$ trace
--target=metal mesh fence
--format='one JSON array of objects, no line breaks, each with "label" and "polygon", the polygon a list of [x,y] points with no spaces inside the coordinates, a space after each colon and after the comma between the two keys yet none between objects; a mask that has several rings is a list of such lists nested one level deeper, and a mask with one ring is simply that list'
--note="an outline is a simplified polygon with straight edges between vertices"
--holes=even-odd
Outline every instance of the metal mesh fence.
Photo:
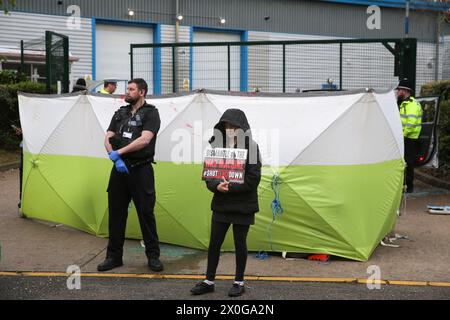
[{"label": "metal mesh fence", "polygon": [[[17,70],[22,73],[27,77],[25,78],[36,81],[38,79],[33,79],[31,63],[35,65],[44,65],[44,61],[40,61],[39,57],[45,57],[45,48],[46,46],[45,37],[38,38],[29,40],[20,40],[20,66]],[[40,78],[37,75],[36,78]]]},{"label": "metal mesh fence", "polygon": [[199,43],[177,44],[132,45],[132,77],[141,77],[153,84],[153,93],[159,94],[200,89],[229,90],[227,91],[296,92],[312,90],[346,90],[365,87],[378,89],[391,88],[398,83],[399,78],[410,78],[414,83],[416,75],[415,57],[416,53],[416,39],[391,39],[389,40],[355,40],[301,41]]},{"label": "metal mesh fence", "polygon": [[[382,44],[376,43],[358,45],[350,44],[344,45],[343,52],[343,72],[344,78],[343,83],[343,87],[354,88],[359,87],[388,88],[394,86],[398,83],[398,76],[394,74],[395,59],[394,55],[385,48]],[[388,43],[393,47],[395,43]]]},{"label": "metal mesh fence", "polygon": [[[417,49],[417,86],[420,90],[420,86],[428,82],[439,80],[450,80],[450,37],[441,38],[438,46],[435,42],[419,42]],[[440,55],[436,55],[438,51]]]},{"label": "metal mesh fence", "polygon": [[151,86],[153,83],[153,61],[154,53],[153,55],[154,48],[140,48],[139,50],[135,50],[132,55],[132,73],[134,73],[133,78],[142,78],[146,80],[149,86],[149,92],[153,92],[153,88]]},{"label": "metal mesh fence", "polygon": [[192,57],[191,67],[192,69],[192,89],[198,89],[205,88],[221,90],[240,91],[240,47],[232,46],[214,46],[212,47],[193,47],[191,51]]},{"label": "metal mesh fence", "polygon": [[41,53],[45,52],[45,37],[41,37],[39,38],[33,39],[31,40],[21,41],[21,46],[24,50],[31,51],[35,51]]},{"label": "metal mesh fence", "polygon": [[440,52],[440,60],[442,63],[442,68],[441,75],[440,79],[443,79],[450,80],[450,37],[446,37],[448,38],[446,40],[442,42],[439,52]]}]

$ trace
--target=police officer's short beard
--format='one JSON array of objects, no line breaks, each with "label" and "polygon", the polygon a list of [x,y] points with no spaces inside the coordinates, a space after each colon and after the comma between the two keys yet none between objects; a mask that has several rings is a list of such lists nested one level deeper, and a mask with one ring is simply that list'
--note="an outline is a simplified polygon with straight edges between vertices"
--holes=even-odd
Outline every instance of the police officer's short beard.
[{"label": "police officer's short beard", "polygon": [[130,104],[133,105],[135,105],[140,99],[140,97],[136,97],[134,98],[128,95],[125,97],[125,101]]}]

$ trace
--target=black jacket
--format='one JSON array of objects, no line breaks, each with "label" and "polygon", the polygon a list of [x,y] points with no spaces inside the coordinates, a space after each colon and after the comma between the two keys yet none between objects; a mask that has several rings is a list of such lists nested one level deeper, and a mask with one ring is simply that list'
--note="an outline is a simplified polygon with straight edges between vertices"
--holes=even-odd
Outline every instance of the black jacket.
[{"label": "black jacket", "polygon": [[[229,184],[229,193],[224,193],[220,192],[216,189],[220,182],[216,181],[207,181],[206,183],[209,190],[214,193],[211,205],[212,212],[227,213],[232,213],[253,214],[259,211],[257,188],[260,182],[261,176],[261,162],[259,150],[257,143],[252,139],[251,130],[244,112],[238,109],[228,109],[222,116],[218,124],[214,127],[215,133],[213,137],[209,141],[212,147],[225,148],[225,136],[224,122],[227,122],[242,129],[246,133],[245,142],[245,147],[248,151],[245,172],[244,184],[232,183]],[[222,135],[217,135],[219,131]]]}]

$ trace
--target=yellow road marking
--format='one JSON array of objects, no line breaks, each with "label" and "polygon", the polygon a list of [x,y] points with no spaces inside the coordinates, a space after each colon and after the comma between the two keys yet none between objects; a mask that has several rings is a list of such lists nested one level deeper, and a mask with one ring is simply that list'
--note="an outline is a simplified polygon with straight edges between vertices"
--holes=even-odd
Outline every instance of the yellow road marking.
[{"label": "yellow road marking", "polygon": [[375,280],[361,279],[357,279],[357,282],[360,284],[382,284],[384,285],[389,284],[387,283],[391,281],[381,280]]},{"label": "yellow road marking", "polygon": [[356,278],[320,278],[314,277],[310,278],[302,277],[277,277],[265,276],[261,276],[256,280],[263,281],[280,281],[301,282],[336,282],[340,283],[345,282],[356,282]]},{"label": "yellow road marking", "polygon": [[[314,277],[285,277],[263,276],[246,276],[244,280],[251,281],[267,281],[298,282],[347,283],[391,285],[416,286],[425,286],[446,287],[450,287],[450,282],[424,281],[387,280],[373,280],[353,278],[338,278],[326,277],[322,278]],[[131,274],[109,273],[80,273],[81,277],[117,278],[131,278],[154,279],[204,279],[204,275],[183,275],[161,274]],[[36,277],[68,277],[73,274],[61,272],[0,272],[0,276],[13,276]],[[215,278],[218,280],[233,280],[235,276],[227,275],[219,275]]]},{"label": "yellow road marking", "polygon": [[446,287],[450,287],[450,283],[448,282],[429,282],[430,287],[431,286]]},{"label": "yellow road marking", "polygon": [[391,285],[396,285],[413,286],[425,286],[429,285],[429,282],[415,281],[404,281],[388,280],[388,284]]}]

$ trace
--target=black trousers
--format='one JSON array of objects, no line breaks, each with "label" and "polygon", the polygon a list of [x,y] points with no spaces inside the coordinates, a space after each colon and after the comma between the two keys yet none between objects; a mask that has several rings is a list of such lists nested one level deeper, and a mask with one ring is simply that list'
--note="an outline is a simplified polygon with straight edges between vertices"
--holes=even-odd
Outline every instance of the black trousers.
[{"label": "black trousers", "polygon": [[19,179],[20,183],[19,200],[19,204],[21,204],[22,193],[23,179],[23,147],[21,150],[20,162],[19,169],[19,175],[20,175]]},{"label": "black trousers", "polygon": [[[217,222],[213,220],[211,224],[211,233],[208,254],[206,279],[210,281],[214,281],[216,274],[216,270],[219,262],[220,254],[220,250],[230,225],[230,223]],[[233,231],[235,250],[236,264],[235,281],[244,281],[244,275],[247,259],[247,247],[246,240],[250,225],[243,225],[233,224]]]},{"label": "black trousers", "polygon": [[414,168],[417,156],[418,156],[419,148],[418,140],[416,139],[412,139],[406,138],[404,139],[405,155],[405,161],[407,165],[405,171],[405,183],[407,187],[408,190],[412,190],[414,187]]},{"label": "black trousers", "polygon": [[123,255],[123,248],[125,237],[125,233],[129,204],[132,198],[135,205],[145,246],[145,251],[148,258],[159,258],[160,253],[158,237],[154,212],[154,208],[156,200],[154,184],[154,173],[151,165],[144,165],[136,168],[129,168],[129,174],[119,173],[114,166],[110,176],[108,188],[109,218],[109,241],[107,251],[107,258],[112,258],[117,260],[121,260]]}]

